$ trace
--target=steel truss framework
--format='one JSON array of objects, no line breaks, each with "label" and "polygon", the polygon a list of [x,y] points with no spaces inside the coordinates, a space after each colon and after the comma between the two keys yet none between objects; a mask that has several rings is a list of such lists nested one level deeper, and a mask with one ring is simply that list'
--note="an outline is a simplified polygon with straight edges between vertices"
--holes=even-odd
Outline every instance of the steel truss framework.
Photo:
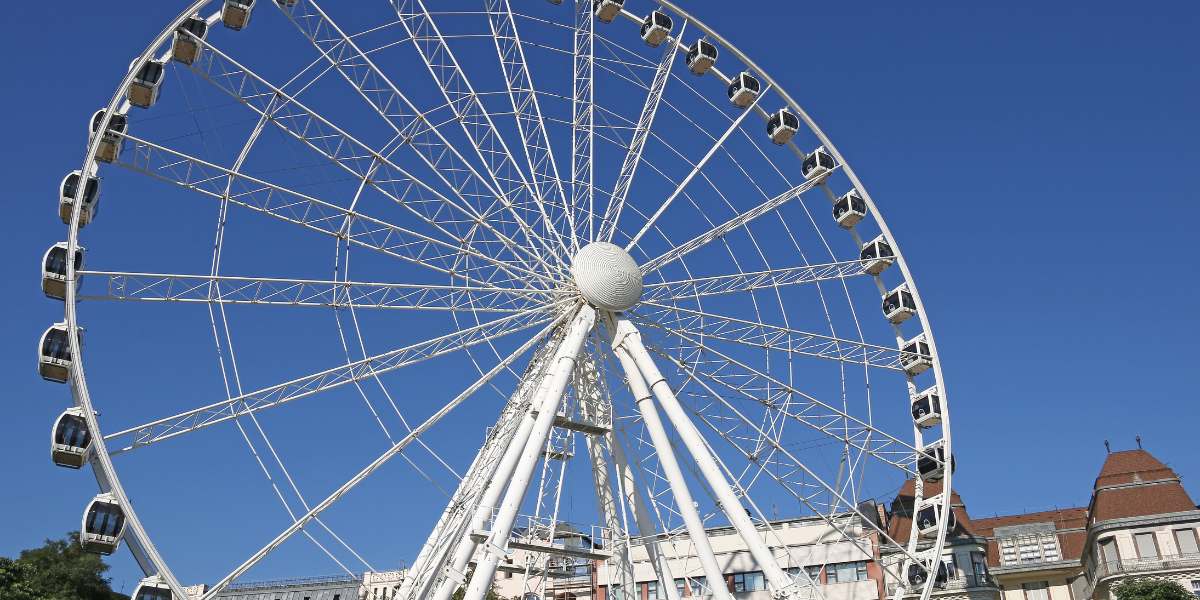
[{"label": "steel truss framework", "polygon": [[[899,247],[855,173],[820,129],[775,80],[714,30],[666,0],[639,8],[664,10],[678,24],[655,50],[644,50],[631,4],[613,14],[587,0],[536,9],[489,0],[472,9],[417,0],[391,0],[385,22],[364,25],[358,14],[332,16],[313,0],[258,6],[256,23],[274,17],[290,24],[287,43],[308,65],[275,68],[251,54],[233,59],[229,35],[256,35],[216,31],[233,4],[196,0],[155,37],[116,89],[89,145],[82,172],[94,172],[102,143],[119,147],[112,162],[132,179],[166,181],[187,204],[211,203],[220,211],[208,275],[83,269],[66,260],[65,324],[80,328],[80,300],[155,302],[208,310],[226,390],[224,399],[108,434],[101,432],[87,384],[78,336],[70,336],[70,389],[94,440],[86,452],[103,493],[111,493],[129,521],[124,540],[147,575],[157,575],[181,599],[184,593],[129,502],[111,457],[232,420],[258,458],[242,421],[254,425],[276,465],[258,461],[288,511],[291,523],[201,597],[210,600],[299,532],[348,570],[313,534],[319,528],[370,569],[363,557],[319,519],[321,514],[396,455],[437,485],[405,449],[419,447],[453,475],[456,486],[397,594],[401,600],[446,600],[465,584],[467,600],[483,600],[506,555],[524,549],[523,591],[546,597],[556,555],[600,559],[628,599],[635,597],[631,548],[642,545],[669,600],[679,600],[671,565],[714,583],[723,577],[704,528],[726,523],[742,538],[776,598],[820,598],[821,587],[787,569],[822,564],[802,547],[788,547],[763,512],[785,498],[838,542],[870,555],[871,537],[890,555],[883,569],[900,581],[912,562],[940,555],[947,531],[895,540],[858,509],[860,500],[893,494],[900,480],[915,479],[915,503],[938,501],[939,524],[948,521],[949,494],[927,499],[916,465],[926,443],[952,444],[941,367],[926,313]],[[280,412],[266,410],[303,398],[315,410],[329,390],[357,388],[388,439],[387,449],[318,503],[305,500],[258,420]],[[244,393],[226,306],[332,308],[346,361],[311,374]],[[260,264],[226,247],[227,223],[252,216],[305,240],[332,241],[336,260],[332,279],[270,277],[240,269]],[[590,243],[620,243],[639,265],[644,284],[640,301],[623,313],[599,309],[583,300],[571,266],[575,254]],[[434,367],[462,356],[479,372],[448,398],[423,398],[433,413],[411,427],[381,376],[421,362]],[[126,96],[142,65],[156,59],[179,80],[179,111],[197,131],[179,135],[150,118],[133,120],[130,130],[108,130],[114,114],[134,116]],[[460,476],[433,428],[461,404],[492,387],[506,398],[483,442]],[[805,179],[800,166],[810,155],[788,139],[777,153],[747,116],[771,117],[769,101],[796,115],[835,164]],[[370,355],[359,322],[390,310],[417,311],[444,332]],[[838,248],[809,193],[817,187],[836,204],[839,181],[863,199],[868,219],[848,229],[853,245]],[[936,436],[908,419],[909,398],[919,393],[913,359],[927,359],[943,412]],[[879,326],[880,316],[859,317],[853,297],[875,302],[899,284],[913,295],[915,320]],[[719,46],[721,61],[696,80],[676,60],[690,49],[686,34]],[[751,73],[762,85],[744,111],[724,104],[731,75]],[[376,382],[404,425],[405,435],[393,437],[362,385]],[[79,249],[85,185],[71,201],[67,256]],[[566,507],[577,493],[594,503],[595,519],[571,524]],[[371,283],[350,279],[351,248],[372,270]],[[865,236],[882,238],[892,255],[861,255]],[[300,502],[293,510],[271,474],[282,472]],[[929,347],[927,357],[900,351],[919,332]],[[208,35],[178,27],[207,10]],[[871,400],[872,377],[899,392]],[[591,541],[586,547],[559,541],[565,529]],[[400,74],[387,69],[401,59],[418,68]],[[241,148],[234,161],[226,155],[222,137]],[[570,466],[587,474],[582,492]]]}]

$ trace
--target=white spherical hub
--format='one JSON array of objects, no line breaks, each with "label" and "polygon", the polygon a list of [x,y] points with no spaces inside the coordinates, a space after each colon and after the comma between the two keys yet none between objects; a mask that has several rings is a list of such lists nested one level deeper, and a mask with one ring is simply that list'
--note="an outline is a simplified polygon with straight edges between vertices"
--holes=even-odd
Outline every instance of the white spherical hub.
[{"label": "white spherical hub", "polygon": [[618,246],[608,242],[599,241],[588,244],[577,253],[572,263],[571,270],[580,292],[587,301],[598,308],[613,311],[626,311],[640,300],[643,288],[641,271],[636,262],[625,250]]}]

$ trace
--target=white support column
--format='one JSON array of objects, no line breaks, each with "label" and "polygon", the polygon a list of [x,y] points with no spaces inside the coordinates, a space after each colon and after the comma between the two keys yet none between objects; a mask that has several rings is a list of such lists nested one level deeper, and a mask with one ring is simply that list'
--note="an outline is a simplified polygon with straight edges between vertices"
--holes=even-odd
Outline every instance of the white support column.
[{"label": "white support column", "polygon": [[486,529],[493,511],[499,503],[521,455],[523,450],[527,444],[535,422],[532,412],[542,405],[545,399],[550,377],[548,373],[543,376],[531,405],[531,411],[522,416],[522,420],[508,447],[510,450],[504,454],[482,497],[473,517],[468,524],[468,530],[457,546],[453,557],[447,568],[449,576],[443,580],[433,596],[433,600],[448,600],[459,587],[464,579],[470,561],[479,545],[470,535],[472,529]]},{"label": "white support column", "polygon": [[[657,531],[633,471],[628,462],[620,442],[615,434],[610,432],[608,439],[609,448],[618,472],[618,479],[627,503],[631,506],[639,535],[645,542],[651,565],[661,585],[667,590],[668,600],[679,600],[667,556],[662,550],[659,541],[655,538]],[[625,596],[630,600],[640,600],[640,591],[635,597]],[[695,508],[689,503],[689,507]]]},{"label": "white support column", "polygon": [[[491,534],[484,544],[485,552],[479,557],[473,578],[468,587],[465,600],[484,600],[493,581],[500,559],[507,554],[508,541],[519,510],[523,502],[548,435],[552,428],[557,409],[575,366],[576,361],[586,338],[595,321],[595,310],[584,304],[572,321],[568,333],[549,368],[550,383],[545,398],[540,406],[527,442],[521,453],[509,485],[491,528]],[[510,447],[510,452],[516,451],[516,447]]]},{"label": "white support column", "polygon": [[[614,342],[620,356],[622,350],[628,352],[636,366],[646,378],[657,399],[662,406],[714,494],[727,518],[742,538],[772,589],[772,594],[775,598],[798,597],[799,588],[779,566],[772,552],[748,515],[741,508],[739,501],[696,427],[680,404],[643,344],[639,332],[623,315],[614,315],[616,322]],[[659,450],[660,462],[664,453]],[[643,414],[653,411],[642,410]]]},{"label": "white support column", "polygon": [[[635,600],[626,594],[635,583],[633,569],[626,537],[621,527],[607,462],[603,454],[603,438],[599,435],[585,435],[592,470],[597,500],[605,526],[611,533],[612,538],[610,542],[613,553],[612,561],[615,567],[617,582],[621,587],[624,600]],[[614,583],[611,577],[608,584],[610,589]]]},{"label": "white support column", "polygon": [[[674,451],[653,401],[652,396],[633,357],[627,350],[619,323],[627,323],[622,316],[614,315],[618,320],[618,328],[614,335],[613,349],[624,369],[629,386],[636,399],[643,421],[655,447],[659,463],[670,484],[671,490],[713,594],[714,600],[733,600],[724,583],[725,579],[721,568],[717,562],[703,524],[686,483],[683,473],[675,458]],[[675,589],[669,570],[665,574],[669,583],[666,587],[669,593]],[[641,531],[641,524],[639,521],[639,534],[645,536]]]}]

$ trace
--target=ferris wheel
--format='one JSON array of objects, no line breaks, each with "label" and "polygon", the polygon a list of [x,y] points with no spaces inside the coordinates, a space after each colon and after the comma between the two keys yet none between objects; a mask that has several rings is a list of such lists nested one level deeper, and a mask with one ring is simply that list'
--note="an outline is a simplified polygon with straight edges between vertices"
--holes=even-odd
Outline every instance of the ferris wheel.
[{"label": "ferris wheel", "polygon": [[[50,382],[69,383],[73,402],[53,426],[52,458],[60,467],[92,467],[102,490],[85,508],[80,540],[87,550],[110,555],[124,542],[146,574],[136,598],[186,598],[168,565],[170,525],[142,523],[135,508],[181,501],[145,455],[173,451],[172,466],[202,469],[233,441],[273,490],[254,504],[282,505],[287,527],[240,530],[238,539],[262,548],[243,557],[202,596],[210,599],[295,537],[350,571],[347,560],[369,564],[352,546],[364,536],[320,519],[365,481],[415,502],[445,506],[411,556],[401,600],[447,600],[473,568],[466,600],[482,600],[510,550],[540,537],[548,559],[558,527],[589,528],[614,582],[633,583],[629,549],[643,547],[670,600],[669,539],[690,540],[689,576],[724,579],[705,528],[727,526],[741,538],[775,598],[824,598],[809,555],[768,545],[773,520],[796,516],[820,524],[829,543],[859,547],[870,538],[893,560],[880,562],[902,594],[930,595],[952,513],[949,492],[953,465],[947,401],[932,331],[906,262],[876,205],[842,155],[782,86],[719,33],[669,1],[396,0],[325,8],[312,0],[198,0],[160,31],[130,67],[108,104],[90,117],[86,159],[59,186],[58,214],[68,231],[43,257],[43,291],[64,303],[64,320],[48,328],[39,345],[39,373]],[[295,482],[315,459],[270,432],[353,420],[360,426],[342,447],[367,437],[381,453],[336,455],[352,475],[317,494]],[[914,527],[894,538],[869,502],[892,497],[911,480]],[[118,389],[124,373],[204,381],[151,402]],[[545,590],[545,570],[526,564],[523,587]],[[229,538],[214,536],[210,550],[228,553]],[[214,384],[220,396],[193,401]]]}]

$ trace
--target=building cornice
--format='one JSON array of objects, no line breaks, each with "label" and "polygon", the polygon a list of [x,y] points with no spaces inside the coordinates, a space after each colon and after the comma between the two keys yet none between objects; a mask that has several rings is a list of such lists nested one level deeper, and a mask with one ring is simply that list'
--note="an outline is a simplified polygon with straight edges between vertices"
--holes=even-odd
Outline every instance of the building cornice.
[{"label": "building cornice", "polygon": [[1145,481],[1139,481],[1127,483],[1102,486],[1094,489],[1093,494],[1097,494],[1102,491],[1147,486],[1162,484],[1176,483],[1181,484],[1181,479],[1177,477],[1168,478]]},{"label": "building cornice", "polygon": [[1073,570],[1082,568],[1082,562],[1078,559],[1067,559],[1058,561],[1016,565],[1002,566],[993,567],[989,568],[989,572],[995,576],[1029,573],[1044,571]]}]

